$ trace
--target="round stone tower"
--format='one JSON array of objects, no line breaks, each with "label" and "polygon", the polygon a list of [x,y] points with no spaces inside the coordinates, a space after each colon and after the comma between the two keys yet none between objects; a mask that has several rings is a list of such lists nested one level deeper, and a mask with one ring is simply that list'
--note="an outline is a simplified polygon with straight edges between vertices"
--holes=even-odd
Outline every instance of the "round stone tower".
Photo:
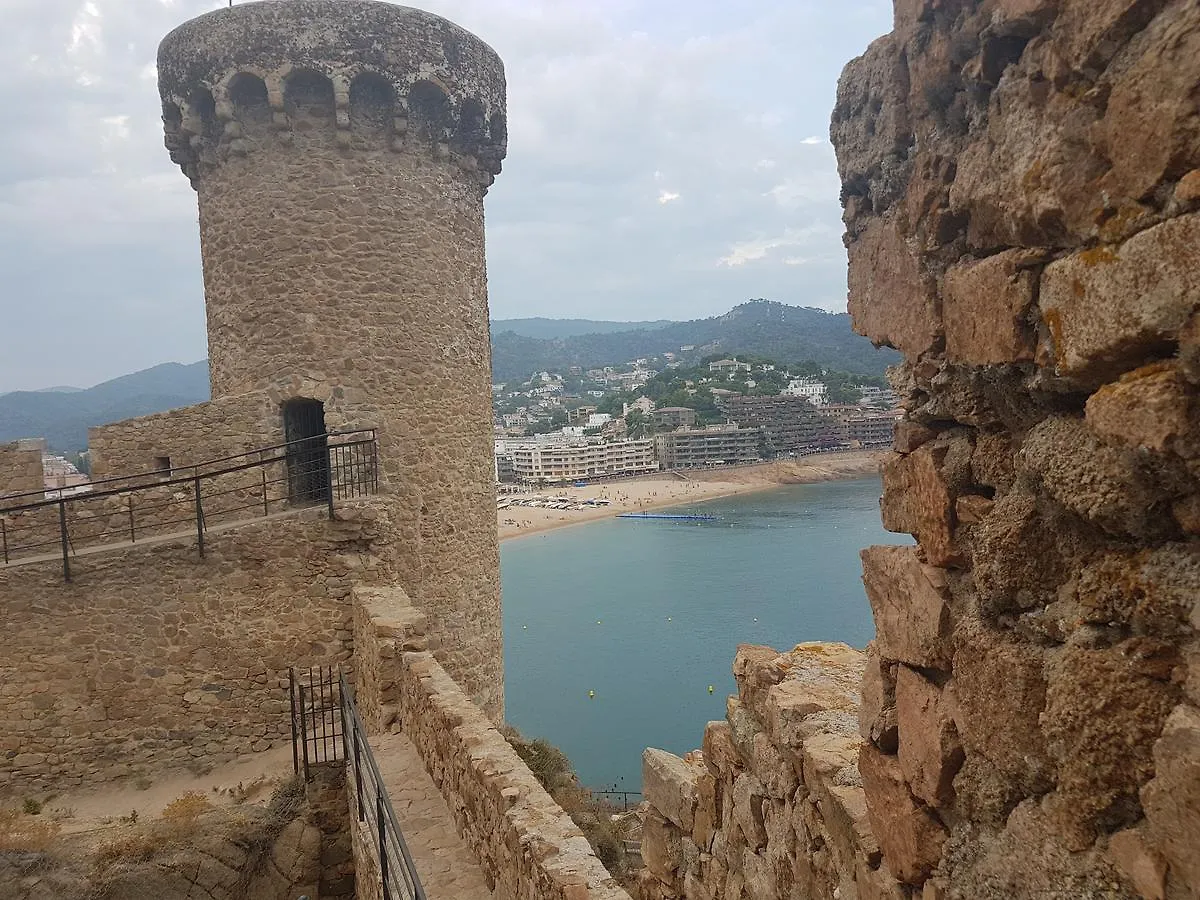
[{"label": "round stone tower", "polygon": [[213,398],[266,390],[281,406],[300,397],[322,405],[325,428],[376,427],[388,510],[399,535],[393,559],[403,586],[431,618],[445,668],[496,719],[503,715],[503,679],[490,394],[490,357],[482,201],[507,152],[503,63],[489,46],[456,25],[426,12],[372,0],[268,0],[241,4],[196,18],[167,35],[159,48],[158,71],[167,146],[198,194]]}]

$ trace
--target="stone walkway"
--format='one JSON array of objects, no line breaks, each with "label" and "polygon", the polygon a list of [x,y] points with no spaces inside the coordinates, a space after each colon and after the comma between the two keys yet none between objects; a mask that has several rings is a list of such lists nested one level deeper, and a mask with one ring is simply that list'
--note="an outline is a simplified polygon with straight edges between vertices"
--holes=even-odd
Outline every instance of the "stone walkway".
[{"label": "stone walkway", "polygon": [[491,900],[493,895],[488,889],[477,860],[458,834],[449,810],[412,744],[403,733],[370,737],[369,741],[428,900]]}]

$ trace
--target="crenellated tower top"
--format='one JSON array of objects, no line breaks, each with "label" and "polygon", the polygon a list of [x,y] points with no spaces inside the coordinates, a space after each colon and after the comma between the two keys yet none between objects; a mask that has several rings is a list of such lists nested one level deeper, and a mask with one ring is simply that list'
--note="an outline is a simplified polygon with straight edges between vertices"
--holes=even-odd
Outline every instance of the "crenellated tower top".
[{"label": "crenellated tower top", "polygon": [[490,46],[455,24],[424,11],[371,0],[260,0],[209,13],[187,22],[168,34],[158,49],[158,74],[167,149],[195,186],[205,173],[233,156],[245,156],[276,143],[293,144],[297,139],[327,141],[343,152],[379,150],[429,152],[434,158],[455,162],[474,176],[485,192],[499,172],[506,152],[505,78],[501,60]]}]

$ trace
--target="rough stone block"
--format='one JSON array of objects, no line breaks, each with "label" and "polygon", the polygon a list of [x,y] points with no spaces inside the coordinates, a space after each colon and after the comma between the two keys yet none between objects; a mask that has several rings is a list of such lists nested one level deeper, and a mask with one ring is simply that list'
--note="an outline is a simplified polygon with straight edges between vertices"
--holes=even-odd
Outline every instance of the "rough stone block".
[{"label": "rough stone block", "polygon": [[1049,786],[1051,769],[1039,718],[1046,704],[1046,686],[1042,653],[1035,647],[1013,642],[1010,638],[994,632],[961,630],[957,637],[953,665],[954,677],[947,688],[947,701],[960,737],[968,756],[977,756],[987,761],[985,770],[1001,778],[1019,794],[1035,793]]},{"label": "rough stone block", "polygon": [[1193,264],[1195,247],[1200,245],[1200,213],[1178,217],[1138,233],[1118,247],[1100,247],[1078,253],[1047,265],[1043,275],[1039,303],[1053,343],[1054,358],[1059,372],[1095,385],[1134,366],[1166,344],[1177,341],[1182,328],[1200,306],[1200,272]]},{"label": "rough stone block", "polygon": [[[1100,8],[1100,22],[1109,8],[1114,10],[1115,36],[1111,30],[1101,46],[1120,47],[1114,38],[1132,37],[1136,29],[1146,25],[1121,55],[1121,64],[1113,66],[1106,75],[1108,93],[1104,117],[1096,135],[1111,165],[1101,184],[1109,196],[1146,197],[1162,182],[1169,182],[1181,169],[1200,163],[1200,124],[1192,94],[1200,78],[1200,16],[1194,8],[1150,20],[1162,4],[1145,0],[1105,0],[1090,5]],[[1095,27],[1097,12],[1092,12],[1081,25]]]},{"label": "rough stone block", "polygon": [[1132,828],[1112,834],[1108,839],[1107,855],[1114,865],[1135,888],[1143,900],[1164,900],[1167,865],[1163,857],[1146,844],[1144,836],[1139,828]]},{"label": "rough stone block", "polygon": [[647,868],[658,880],[668,885],[674,884],[677,873],[683,862],[681,836],[677,828],[668,820],[651,808],[644,817],[641,849],[643,860]]},{"label": "rough stone block", "polygon": [[941,807],[953,801],[953,780],[963,762],[964,754],[955,726],[937,685],[905,665],[898,665],[895,689],[896,710],[899,727],[899,747],[898,756],[902,772],[914,796],[932,807]]},{"label": "rough stone block", "polygon": [[941,289],[947,358],[952,361],[976,365],[1004,364],[1033,361],[1036,343],[1034,330],[1027,317],[1034,300],[1038,265],[1045,258],[1042,252],[1018,249],[1003,252],[982,260],[960,263],[950,268],[943,278]]},{"label": "rough stone block", "polygon": [[992,510],[995,504],[991,498],[975,494],[965,494],[956,498],[955,505],[955,517],[958,525],[971,525],[980,523]]},{"label": "rough stone block", "polygon": [[867,548],[860,553],[863,564],[863,580],[876,625],[875,645],[881,659],[901,661],[917,667],[945,669],[949,666],[951,650],[950,641],[951,628],[945,573],[939,569],[921,562],[914,547],[881,545]]},{"label": "rough stone block", "polygon": [[953,498],[949,485],[943,476],[942,467],[948,452],[948,447],[926,444],[906,456],[891,456],[882,467],[884,488],[881,511],[884,527],[890,531],[908,533],[917,537],[931,565],[945,566],[961,562],[961,558],[953,542]]},{"label": "rough stone block", "polygon": [[905,783],[898,758],[882,754],[870,745],[865,745],[860,755],[859,766],[862,775],[870,821],[883,853],[884,864],[896,879],[907,884],[918,885],[925,881],[940,860],[946,833],[937,817],[913,798]]},{"label": "rough stone block", "polygon": [[1110,441],[1160,451],[1169,451],[1188,457],[1200,455],[1200,415],[1195,388],[1191,387],[1175,365],[1168,363],[1157,363],[1137,369],[1122,376],[1119,381],[1101,387],[1089,397],[1086,407],[1086,421],[1097,434]]},{"label": "rough stone block", "polygon": [[1129,449],[1107,446],[1079,418],[1049,417],[1028,432],[1018,458],[1019,470],[1036,477],[1042,490],[1069,510],[1115,535],[1130,535],[1143,538],[1163,538],[1173,533],[1173,522],[1157,510],[1162,490],[1158,474]]},{"label": "rough stone block", "polygon": [[861,862],[856,869],[855,884],[859,900],[907,900],[909,895],[897,881],[888,872],[884,866],[874,869]]},{"label": "rough stone block", "polygon": [[692,831],[692,842],[704,853],[711,849],[714,830],[720,825],[721,817],[718,799],[718,781],[711,773],[706,772],[697,780],[697,802]]},{"label": "rough stone block", "polygon": [[[764,706],[766,728],[776,746],[785,751],[797,751],[803,746],[808,750],[808,742],[818,734],[856,734],[855,722],[860,701],[859,692],[865,658],[861,652],[841,643],[806,642],[798,645],[784,657],[789,673],[783,682],[770,688]],[[753,758],[753,746],[749,756]]]},{"label": "rough stone block", "polygon": [[752,770],[763,783],[768,794],[772,799],[781,800],[790,798],[797,786],[797,775],[790,760],[786,759],[774,745],[767,733],[761,732],[754,737],[753,748]]},{"label": "rough stone block", "polygon": [[867,658],[861,688],[862,703],[860,708],[859,721],[860,735],[866,740],[872,741],[879,749],[888,754],[894,754],[898,747],[898,730],[895,691],[894,666],[886,663],[880,658],[876,643],[872,641],[867,646]]},{"label": "rough stone block", "polygon": [[897,421],[894,431],[893,448],[896,452],[904,454],[910,453],[923,444],[931,440],[936,436],[936,432],[918,423],[906,420]]},{"label": "rough stone block", "polygon": [[766,790],[759,779],[748,773],[744,773],[735,778],[731,799],[734,819],[752,850],[758,850],[766,845],[767,836],[763,812],[763,802],[766,798]]},{"label": "rough stone block", "polygon": [[642,754],[642,776],[644,797],[658,812],[669,820],[685,834],[690,834],[693,828],[697,794],[697,781],[701,771],[674,755],[655,748],[647,748]]},{"label": "rough stone block", "polygon": [[1068,647],[1049,668],[1046,708],[1041,722],[1057,771],[1058,818],[1066,845],[1073,850],[1084,850],[1101,831],[1128,824],[1137,804],[1138,789],[1156,772],[1151,748],[1174,704],[1179,689],[1171,683],[1174,653],[1164,642],[1135,638],[1109,649],[1087,649]]},{"label": "rough stone block", "polygon": [[856,331],[876,343],[895,347],[911,359],[915,359],[932,348],[940,333],[934,285],[923,275],[918,255],[910,246],[894,218],[872,219],[863,231],[849,246],[849,309]]},{"label": "rough stone block", "polygon": [[744,763],[733,742],[731,726],[727,721],[719,720],[707,723],[704,732],[702,747],[705,764],[717,774],[725,774],[742,768]]},{"label": "rough stone block", "polygon": [[1182,703],[1171,713],[1154,748],[1154,778],[1142,789],[1141,796],[1147,823],[1147,834],[1169,862],[1173,880],[1178,879],[1184,890],[1194,895],[1200,894],[1200,709]]}]

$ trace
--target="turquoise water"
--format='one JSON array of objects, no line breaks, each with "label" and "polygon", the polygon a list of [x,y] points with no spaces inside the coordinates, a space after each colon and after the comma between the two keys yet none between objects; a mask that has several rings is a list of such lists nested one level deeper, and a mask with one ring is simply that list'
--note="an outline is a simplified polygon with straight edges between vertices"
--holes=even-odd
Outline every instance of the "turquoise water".
[{"label": "turquoise water", "polygon": [[699,746],[706,721],[724,717],[725,698],[735,690],[730,668],[738,643],[760,643],[783,649],[805,640],[841,640],[861,648],[874,635],[870,612],[861,584],[858,550],[873,543],[909,543],[909,537],[885,533],[879,523],[880,480],[870,478],[785,488],[675,508],[670,512],[699,512],[720,516],[717,521],[607,520],[508,541],[501,545],[506,673],[506,718],[529,737],[543,737],[565,750],[585,785],[640,790],[640,753],[648,745],[680,754]]}]

